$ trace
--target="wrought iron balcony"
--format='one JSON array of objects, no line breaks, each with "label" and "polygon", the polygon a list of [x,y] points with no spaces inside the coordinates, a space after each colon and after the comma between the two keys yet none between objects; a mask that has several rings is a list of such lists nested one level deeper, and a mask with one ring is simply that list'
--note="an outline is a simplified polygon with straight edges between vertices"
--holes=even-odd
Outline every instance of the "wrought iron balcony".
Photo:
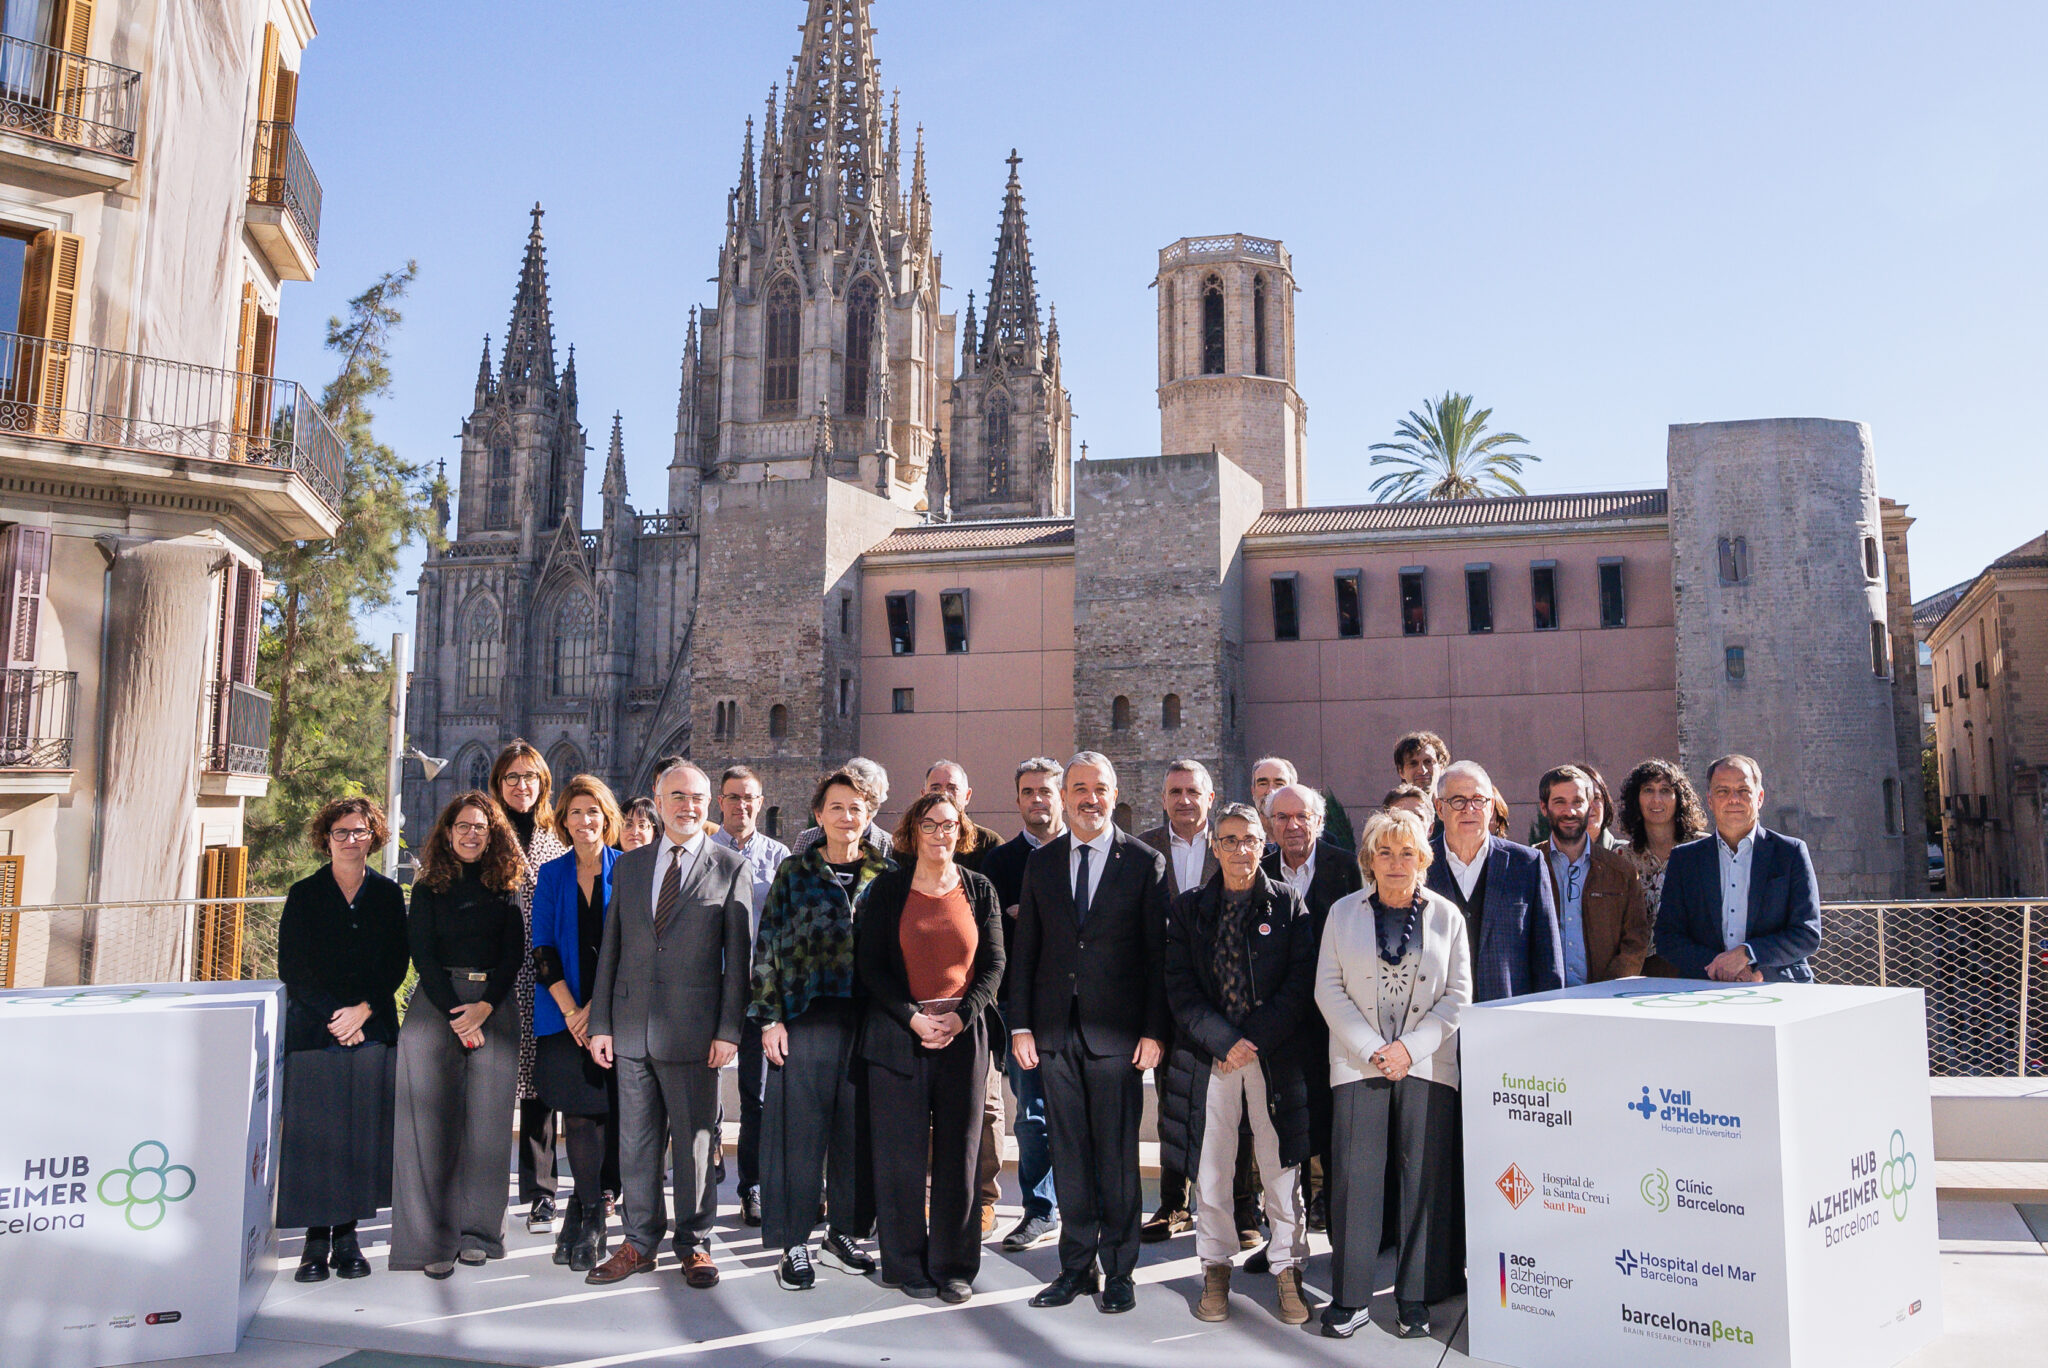
[{"label": "wrought iron balcony", "polygon": [[292,219],[310,254],[317,257],[322,197],[321,187],[291,122],[263,121],[258,123],[249,194],[250,202],[282,209]]},{"label": "wrought iron balcony", "polygon": [[205,769],[211,772],[265,777],[268,773],[273,696],[246,684],[216,681],[210,686],[210,715],[207,733],[209,739]]},{"label": "wrought iron balcony", "polygon": [[139,119],[139,72],[15,37],[0,37],[0,127],[48,141],[133,160]]},{"label": "wrought iron balcony", "polygon": [[306,388],[288,380],[0,332],[0,434],[10,433],[186,458],[274,467],[297,472],[331,510],[340,506],[345,466],[344,445]]},{"label": "wrought iron balcony", "polygon": [[77,672],[15,668],[0,670],[0,768],[69,770],[72,766]]}]

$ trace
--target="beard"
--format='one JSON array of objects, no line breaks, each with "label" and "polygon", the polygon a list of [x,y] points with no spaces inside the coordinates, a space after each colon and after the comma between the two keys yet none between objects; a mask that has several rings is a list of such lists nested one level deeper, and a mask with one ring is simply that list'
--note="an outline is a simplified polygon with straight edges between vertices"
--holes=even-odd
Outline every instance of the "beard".
[{"label": "beard", "polygon": [[1588,819],[1583,817],[1575,818],[1553,818],[1551,823],[1554,833],[1570,842],[1575,842],[1585,836],[1588,828]]}]

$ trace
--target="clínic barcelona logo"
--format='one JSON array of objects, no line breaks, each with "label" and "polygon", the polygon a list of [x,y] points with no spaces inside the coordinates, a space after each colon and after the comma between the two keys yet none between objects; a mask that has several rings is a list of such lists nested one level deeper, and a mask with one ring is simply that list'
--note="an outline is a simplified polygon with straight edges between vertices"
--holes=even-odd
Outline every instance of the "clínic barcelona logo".
[{"label": "cl\u00ednic barcelona logo", "polygon": [[103,1204],[123,1208],[125,1219],[132,1229],[143,1232],[155,1228],[164,1218],[169,1204],[187,1200],[196,1188],[196,1177],[191,1167],[171,1163],[167,1146],[154,1140],[141,1142],[131,1150],[127,1168],[109,1170],[100,1177],[96,1193]]}]

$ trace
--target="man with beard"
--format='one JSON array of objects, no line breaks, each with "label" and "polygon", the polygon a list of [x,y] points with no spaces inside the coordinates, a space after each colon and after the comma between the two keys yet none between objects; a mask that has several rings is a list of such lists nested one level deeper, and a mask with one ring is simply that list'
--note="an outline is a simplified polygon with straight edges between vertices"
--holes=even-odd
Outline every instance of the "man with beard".
[{"label": "man with beard", "polygon": [[1562,930],[1566,986],[1640,975],[1651,944],[1651,914],[1647,893],[1629,859],[1589,839],[1589,816],[1599,790],[1593,778],[1577,766],[1565,765],[1547,771],[1539,781],[1539,801],[1552,832],[1542,848]]}]

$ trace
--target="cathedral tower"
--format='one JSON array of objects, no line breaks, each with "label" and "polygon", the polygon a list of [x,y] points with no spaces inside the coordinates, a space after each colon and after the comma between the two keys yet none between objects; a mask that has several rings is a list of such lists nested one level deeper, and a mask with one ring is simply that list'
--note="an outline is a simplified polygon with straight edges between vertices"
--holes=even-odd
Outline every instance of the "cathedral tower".
[{"label": "cathedral tower", "polygon": [[958,377],[954,384],[945,478],[952,516],[964,518],[1065,516],[1071,510],[1071,411],[1069,397],[1061,385],[1057,320],[1042,333],[1016,153],[1012,151],[985,321],[977,334],[971,296]]},{"label": "cathedral tower", "polygon": [[1267,508],[1294,508],[1304,503],[1306,411],[1295,385],[1293,282],[1289,253],[1276,241],[1234,234],[1214,237],[1185,238],[1161,250],[1155,285],[1159,293],[1159,396],[1162,453],[1219,450],[1260,481]]}]

